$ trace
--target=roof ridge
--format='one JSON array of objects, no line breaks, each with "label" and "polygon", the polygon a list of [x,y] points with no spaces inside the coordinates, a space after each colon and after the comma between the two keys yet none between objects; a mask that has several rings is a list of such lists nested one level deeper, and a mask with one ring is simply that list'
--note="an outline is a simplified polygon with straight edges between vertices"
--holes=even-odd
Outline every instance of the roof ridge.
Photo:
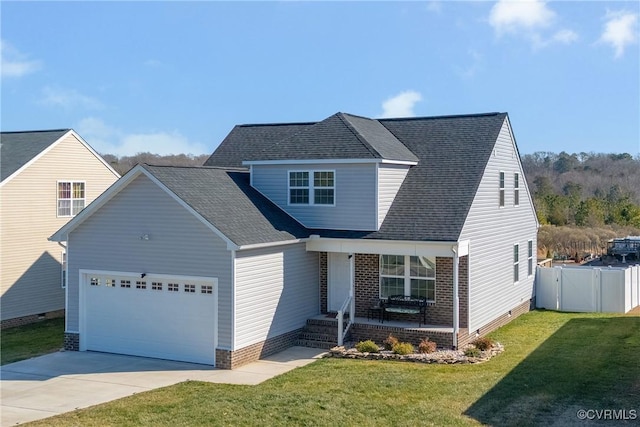
[{"label": "roof ridge", "polygon": [[452,115],[430,116],[420,116],[408,117],[386,118],[382,118],[376,120],[380,121],[399,121],[435,119],[463,118],[486,117],[493,116],[497,116],[502,114],[507,115],[507,112],[490,112],[486,113],[480,113],[462,114]]},{"label": "roof ridge", "polygon": [[[382,157],[381,153],[378,152],[366,139],[353,125],[353,124],[346,119],[345,115],[349,115],[346,113],[339,112],[335,114],[347,127],[356,137],[371,154],[375,157]],[[359,117],[368,120],[375,120],[369,118],[363,117]],[[350,115],[354,117],[358,117],[359,116]]]},{"label": "roof ridge", "polygon": [[306,125],[313,125],[319,122],[315,121],[317,122],[313,122],[309,121],[311,122],[289,122],[279,123],[281,122],[275,123],[259,123],[241,124],[236,126],[241,127],[256,127],[273,126],[277,126]]},{"label": "roof ridge", "polygon": [[200,165],[202,166],[192,165],[161,165],[155,164],[141,163],[142,166],[145,166],[157,168],[171,168],[194,169],[208,169],[221,170],[239,172],[248,172],[247,168],[234,167],[212,166],[208,166]]},{"label": "roof ridge", "polygon": [[37,130],[17,131],[1,131],[0,134],[8,134],[27,133],[38,133],[53,132],[70,131],[73,129],[69,128],[61,128],[59,129],[53,129]]}]

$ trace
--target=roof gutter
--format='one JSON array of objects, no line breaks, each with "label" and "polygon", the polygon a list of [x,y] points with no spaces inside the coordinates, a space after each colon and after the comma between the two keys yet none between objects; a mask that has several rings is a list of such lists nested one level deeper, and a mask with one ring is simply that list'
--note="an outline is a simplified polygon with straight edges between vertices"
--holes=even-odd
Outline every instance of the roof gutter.
[{"label": "roof gutter", "polygon": [[233,247],[228,246],[228,250],[245,250],[266,248],[287,245],[307,242],[310,238],[300,238],[302,239],[297,239],[281,241],[273,242],[262,243],[243,245],[237,245]]}]

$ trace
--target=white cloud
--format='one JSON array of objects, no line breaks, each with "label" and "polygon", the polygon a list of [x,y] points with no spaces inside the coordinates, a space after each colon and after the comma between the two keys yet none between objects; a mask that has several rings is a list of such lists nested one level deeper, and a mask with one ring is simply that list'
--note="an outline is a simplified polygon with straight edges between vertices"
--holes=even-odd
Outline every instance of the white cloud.
[{"label": "white cloud", "polygon": [[570,44],[578,40],[578,34],[571,30],[565,29],[561,29],[563,30],[558,31],[552,36],[551,40],[564,44]]},{"label": "white cloud", "polygon": [[465,79],[471,79],[475,77],[478,72],[482,69],[483,55],[474,49],[468,50],[468,54],[471,59],[471,64],[465,67],[453,67],[459,76]]},{"label": "white cloud", "polygon": [[0,68],[2,77],[21,77],[27,74],[37,71],[41,66],[41,61],[29,60],[27,55],[20,52],[10,44],[4,40],[0,40]]},{"label": "white cloud", "polygon": [[97,99],[84,95],[73,89],[68,89],[57,87],[45,86],[42,91],[43,96],[40,102],[43,105],[54,107],[61,107],[67,109],[77,108],[92,109],[99,109],[103,108],[103,104]]},{"label": "white cloud", "polygon": [[427,5],[427,10],[430,12],[440,14],[442,11],[442,5],[441,1],[429,1]]},{"label": "white cloud", "polygon": [[81,120],[75,128],[79,134],[97,151],[102,154],[113,154],[119,156],[129,156],[144,152],[161,155],[182,154],[189,154],[198,155],[208,153],[212,151],[202,144],[191,141],[177,130],[128,133],[108,125],[98,118],[90,117]]},{"label": "white cloud", "polygon": [[555,18],[555,13],[546,6],[545,2],[537,0],[520,0],[516,1],[510,0],[500,0],[492,7],[489,18],[489,23],[496,31],[500,35],[504,33],[517,33],[523,30],[532,30],[549,26]]},{"label": "white cloud", "polygon": [[637,42],[637,29],[638,15],[633,13],[624,11],[610,12],[608,10],[606,17],[607,21],[603,33],[598,41],[611,45],[614,49],[616,58],[621,57],[624,53],[625,48],[629,45]]},{"label": "white cloud", "polygon": [[384,101],[382,105],[383,109],[382,118],[393,117],[410,117],[415,115],[413,109],[416,103],[422,100],[422,95],[418,92],[410,90],[401,93]]}]

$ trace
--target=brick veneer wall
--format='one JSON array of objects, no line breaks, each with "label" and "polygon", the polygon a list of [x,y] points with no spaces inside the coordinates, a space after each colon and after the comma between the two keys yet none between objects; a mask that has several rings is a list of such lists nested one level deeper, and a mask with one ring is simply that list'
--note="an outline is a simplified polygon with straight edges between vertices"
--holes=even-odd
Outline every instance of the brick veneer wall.
[{"label": "brick veneer wall", "polygon": [[321,313],[327,313],[328,309],[328,257],[326,252],[321,252],[319,255],[319,272],[320,276],[319,280],[320,286],[320,309]]},{"label": "brick veneer wall", "polygon": [[63,317],[65,316],[65,311],[66,310],[62,309],[40,314],[29,315],[10,319],[1,320],[0,325],[0,329],[4,329],[19,326],[25,325],[33,323],[44,320]]},{"label": "brick veneer wall", "polygon": [[79,343],[80,337],[79,333],[68,332],[64,332],[64,349],[68,351],[79,351]]},{"label": "brick veneer wall", "polygon": [[270,338],[265,341],[253,344],[238,350],[234,351],[220,349],[216,349],[216,367],[224,369],[234,369],[246,364],[253,362],[286,349],[296,344],[296,342],[303,328],[300,328],[272,338]]},{"label": "brick veneer wall", "polygon": [[531,300],[527,300],[485,325],[478,330],[470,331],[466,334],[460,333],[458,339],[458,346],[462,347],[466,344],[471,342],[478,336],[483,336],[491,332],[508,323],[521,315],[530,311],[532,307]]},{"label": "brick veneer wall", "polygon": [[[453,258],[443,257],[436,257],[436,299],[435,303],[430,304],[427,310],[426,324],[452,326],[453,320]],[[355,271],[356,317],[367,317],[367,311],[373,300],[379,298],[379,285],[380,281],[379,270],[379,255],[373,254],[356,254]],[[459,257],[459,328],[466,328],[468,324],[468,257]],[[415,315],[408,315],[394,314],[393,319],[403,321],[416,321]]]},{"label": "brick veneer wall", "polygon": [[411,343],[417,347],[422,339],[427,338],[431,341],[435,341],[438,347],[449,348],[453,345],[453,334],[449,332],[426,331],[422,330],[397,327],[392,327],[380,324],[362,324],[356,323],[351,330],[351,337],[354,342],[368,340],[372,340],[380,345],[390,334],[402,341]]}]

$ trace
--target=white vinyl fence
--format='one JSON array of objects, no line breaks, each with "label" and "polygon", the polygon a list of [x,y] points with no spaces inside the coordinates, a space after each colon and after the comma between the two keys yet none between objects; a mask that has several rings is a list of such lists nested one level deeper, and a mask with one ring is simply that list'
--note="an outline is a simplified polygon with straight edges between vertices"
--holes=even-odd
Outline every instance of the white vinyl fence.
[{"label": "white vinyl fence", "polygon": [[536,307],[560,311],[583,312],[610,312],[625,313],[640,305],[640,265],[623,268],[593,267],[537,267],[536,282]]}]

